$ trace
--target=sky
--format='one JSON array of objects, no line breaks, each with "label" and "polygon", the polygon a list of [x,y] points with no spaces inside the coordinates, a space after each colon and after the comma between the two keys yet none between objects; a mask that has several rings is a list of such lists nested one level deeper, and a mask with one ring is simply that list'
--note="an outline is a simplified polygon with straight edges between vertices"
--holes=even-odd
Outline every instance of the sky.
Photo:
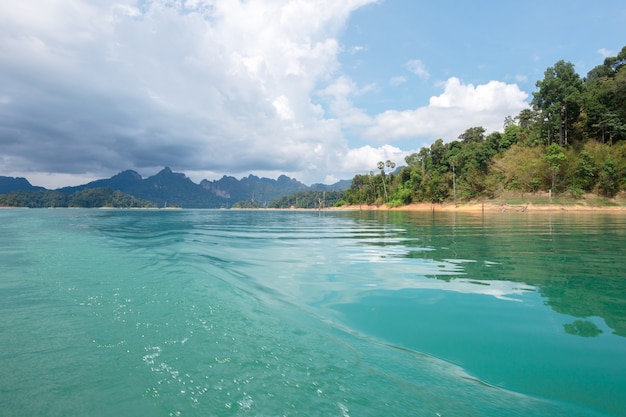
[{"label": "sky", "polygon": [[581,77],[626,46],[626,3],[622,0],[605,0],[601,5],[577,0],[478,1],[351,0],[1,0],[0,5],[0,175],[26,178],[33,184],[52,189],[107,178],[129,168],[146,178],[167,166],[199,183],[203,179],[214,180],[226,175],[242,178],[251,174],[272,179],[284,174],[307,184],[333,182],[376,170],[377,161],[389,159],[402,166],[405,157],[440,138],[452,142],[469,127],[482,126],[487,132],[502,131],[504,119],[527,108],[546,69],[562,59],[573,63]]}]

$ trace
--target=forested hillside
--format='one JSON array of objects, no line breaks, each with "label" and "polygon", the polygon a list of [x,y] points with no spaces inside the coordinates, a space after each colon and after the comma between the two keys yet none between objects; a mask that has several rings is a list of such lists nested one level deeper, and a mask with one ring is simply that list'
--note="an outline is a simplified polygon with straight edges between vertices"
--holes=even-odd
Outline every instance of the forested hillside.
[{"label": "forested hillside", "polygon": [[42,189],[36,190],[17,191],[4,195],[0,195],[0,206],[15,207],[44,208],[79,207],[90,208],[108,207],[113,208],[156,208],[155,204],[149,201],[138,199],[132,196],[110,188],[92,188],[80,190],[70,195],[59,191],[54,191]]},{"label": "forested hillside", "polygon": [[310,191],[306,192],[301,192],[292,194],[273,201],[266,207],[271,208],[318,208],[316,209],[335,206],[342,198],[345,192],[341,191]]},{"label": "forested hillside", "polygon": [[419,202],[459,201],[480,198],[494,198],[510,192],[522,194],[548,190],[553,195],[566,193],[578,199],[588,192],[611,198],[626,188],[626,47],[615,57],[606,58],[602,64],[595,67],[582,79],[576,71],[572,63],[561,60],[546,70],[542,80],[537,81],[530,108],[522,110],[518,115],[505,118],[503,133],[494,132],[487,135],[483,126],[470,127],[456,140],[446,143],[441,139],[405,158],[406,167],[393,174],[394,161],[380,162],[369,174],[355,176],[351,187],[343,197],[346,204],[387,204],[395,206]]}]

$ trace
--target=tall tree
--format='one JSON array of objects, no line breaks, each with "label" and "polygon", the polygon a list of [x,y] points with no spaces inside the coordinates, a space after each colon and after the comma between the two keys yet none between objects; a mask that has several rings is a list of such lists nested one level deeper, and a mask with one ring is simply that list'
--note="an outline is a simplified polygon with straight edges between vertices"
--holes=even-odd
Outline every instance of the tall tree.
[{"label": "tall tree", "polygon": [[385,172],[384,167],[385,169],[385,164],[383,161],[379,161],[377,165],[378,169],[381,171],[381,175],[382,179],[384,193],[385,197],[385,201],[387,202],[389,201],[386,187]]},{"label": "tall tree", "polygon": [[[390,160],[386,160],[385,165],[390,169],[389,178],[389,189],[391,193],[391,189],[392,183],[391,185],[392,177],[392,173],[396,166],[395,162],[393,162]],[[384,181],[384,177],[383,175],[383,179]]]},{"label": "tall tree", "polygon": [[536,85],[538,89],[533,95],[532,106],[541,112],[548,129],[548,142],[552,143],[555,132],[558,131],[559,145],[568,144],[573,125],[578,119],[580,114],[583,88],[583,83],[580,77],[576,72],[572,63],[561,60],[545,71],[543,80],[537,81]]},{"label": "tall tree", "polygon": [[585,97],[586,127],[591,135],[601,138],[604,143],[607,138],[611,144],[614,139],[626,139],[626,47],[615,57],[607,57],[602,65],[597,66],[588,73],[584,83],[585,87]]}]

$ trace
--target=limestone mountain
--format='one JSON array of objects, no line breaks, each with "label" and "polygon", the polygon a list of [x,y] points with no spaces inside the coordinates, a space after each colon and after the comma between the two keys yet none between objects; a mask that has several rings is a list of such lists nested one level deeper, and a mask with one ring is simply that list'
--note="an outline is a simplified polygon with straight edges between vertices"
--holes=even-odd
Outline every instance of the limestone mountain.
[{"label": "limestone mountain", "polygon": [[144,179],[137,172],[130,170],[123,171],[108,179],[101,179],[80,186],[60,188],[58,191],[68,194],[81,190],[92,188],[109,188],[129,194],[137,198],[152,201],[160,207],[166,206],[178,206],[186,208],[230,208],[236,203],[243,201],[253,201],[258,203],[262,206],[274,200],[296,192],[345,189],[349,187],[351,181],[345,181],[329,186],[321,184],[310,187],[292,178],[282,175],[276,180],[250,175],[239,180],[231,176],[224,176],[220,179],[211,181],[205,179],[198,184],[194,182],[184,174],[173,172],[168,166],[158,173]]}]

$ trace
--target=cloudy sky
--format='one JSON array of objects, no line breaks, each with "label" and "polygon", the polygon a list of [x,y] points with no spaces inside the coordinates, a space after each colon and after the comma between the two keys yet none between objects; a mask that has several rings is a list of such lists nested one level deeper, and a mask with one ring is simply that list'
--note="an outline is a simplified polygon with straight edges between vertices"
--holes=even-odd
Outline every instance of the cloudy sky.
[{"label": "cloudy sky", "polygon": [[604,0],[601,5],[577,0],[480,1],[349,0],[1,0],[0,5],[0,175],[28,177],[32,184],[53,188],[84,183],[132,168],[146,178],[167,166],[197,181],[231,175],[240,178],[249,174],[274,178],[283,173],[309,184],[317,182],[332,183],[374,169],[378,160],[390,159],[401,165],[405,156],[438,139],[453,140],[469,127],[484,126],[488,132],[501,130],[504,118],[528,106],[537,80],[542,79],[545,69],[561,59],[574,63],[581,76],[626,45],[626,4],[621,0]]}]

